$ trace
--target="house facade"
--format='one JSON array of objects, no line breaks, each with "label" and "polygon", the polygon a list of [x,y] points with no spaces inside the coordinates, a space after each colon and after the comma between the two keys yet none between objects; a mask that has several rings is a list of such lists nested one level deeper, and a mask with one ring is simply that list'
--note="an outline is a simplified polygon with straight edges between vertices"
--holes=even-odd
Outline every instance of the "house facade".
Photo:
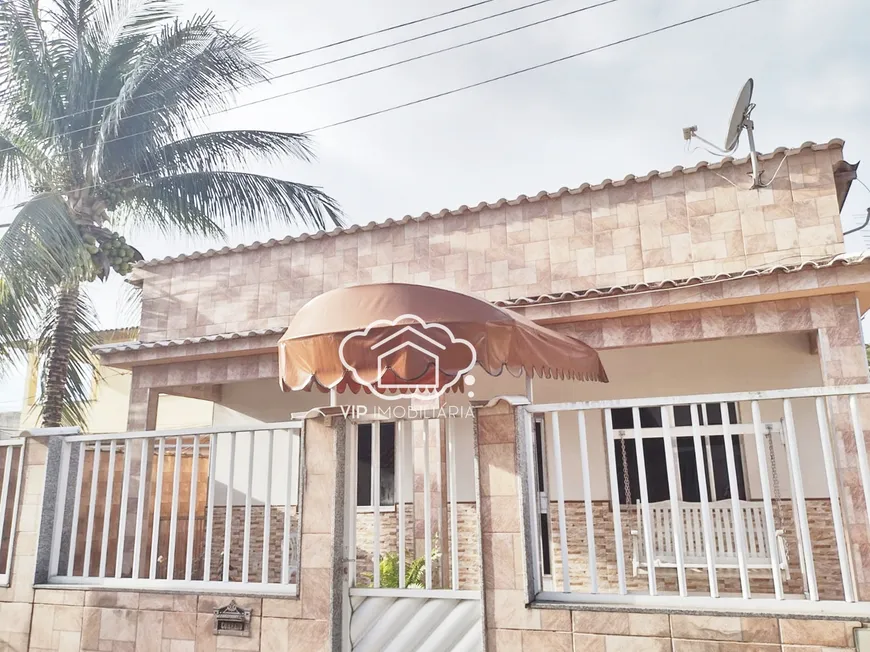
[{"label": "house facade", "polygon": [[[87,379],[87,431],[94,433],[109,433],[121,431],[126,427],[126,408],[129,401],[132,374],[129,370],[104,366],[96,354],[93,359],[93,370]],[[160,412],[160,422],[156,425],[162,429],[191,427],[209,425],[212,420],[212,403],[173,396],[164,396]],[[41,369],[34,351],[28,354],[25,375],[24,401],[19,417],[12,426],[14,430],[24,430],[37,427],[41,419],[40,397],[42,393],[40,377]],[[104,345],[131,341],[138,337],[138,328],[120,328],[100,331],[94,335]]]},{"label": "house facade", "polygon": [[[335,231],[145,262],[132,275],[144,298],[139,339],[96,347],[103,365],[131,373],[126,433],[32,432],[19,459],[60,479],[54,487],[25,475],[18,541],[5,570],[12,573],[7,603],[28,604],[33,624],[64,640],[77,638],[81,650],[148,648],[149,624],[160,623],[160,641],[187,649],[486,650],[778,650],[856,650],[854,631],[870,620],[870,479],[866,451],[868,372],[859,318],[870,306],[870,256],[845,254],[840,212],[857,168],[843,158],[842,140],[761,155],[765,186],[752,189],[748,159],[707,164]],[[433,415],[410,399],[386,417],[372,395],[280,391],[277,342],[299,308],[330,289],[368,283],[410,283],[466,292],[581,340],[598,351],[610,380],[608,384],[474,373],[473,393],[446,394]],[[197,399],[212,405],[210,424],[181,431],[161,429],[167,396]],[[220,635],[213,612],[229,595],[251,612],[249,638]],[[72,614],[71,630],[57,627],[60,612]]]}]

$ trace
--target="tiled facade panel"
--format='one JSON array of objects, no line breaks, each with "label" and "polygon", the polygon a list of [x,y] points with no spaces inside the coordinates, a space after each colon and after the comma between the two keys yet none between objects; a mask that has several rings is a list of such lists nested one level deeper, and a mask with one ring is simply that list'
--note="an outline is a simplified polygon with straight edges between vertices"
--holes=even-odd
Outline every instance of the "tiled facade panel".
[{"label": "tiled facade panel", "polygon": [[[141,340],[148,341],[284,326],[306,301],[330,289],[359,283],[404,282],[433,285],[475,293],[491,301],[573,290],[736,271],[785,261],[797,262],[843,252],[843,245],[833,167],[843,156],[839,145],[818,151],[807,149],[788,157],[771,188],[748,190],[747,165],[662,174],[641,182],[632,180],[560,196],[503,203],[499,206],[338,235],[143,268],[135,273],[144,283]],[[781,155],[764,163],[772,172],[781,160]]]}]

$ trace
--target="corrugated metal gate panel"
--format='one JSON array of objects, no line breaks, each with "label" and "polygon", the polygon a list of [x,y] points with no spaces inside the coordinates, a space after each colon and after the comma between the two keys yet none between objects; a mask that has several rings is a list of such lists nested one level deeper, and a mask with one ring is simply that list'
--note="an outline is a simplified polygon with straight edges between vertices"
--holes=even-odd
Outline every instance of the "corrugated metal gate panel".
[{"label": "corrugated metal gate panel", "polygon": [[482,639],[481,604],[479,600],[446,598],[353,596],[351,600],[352,612],[350,627],[350,635],[353,652],[481,652],[483,648]]}]

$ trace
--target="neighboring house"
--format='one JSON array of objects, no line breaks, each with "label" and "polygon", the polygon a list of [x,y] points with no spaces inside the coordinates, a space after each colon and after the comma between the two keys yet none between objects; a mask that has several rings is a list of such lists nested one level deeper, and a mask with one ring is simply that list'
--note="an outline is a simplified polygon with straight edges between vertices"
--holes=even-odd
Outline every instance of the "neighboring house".
[{"label": "neighboring house", "polygon": [[[126,427],[126,413],[130,395],[131,375],[129,370],[107,366],[96,355],[93,359],[94,366],[90,374],[87,431],[94,433],[118,432]],[[206,425],[211,423],[213,407],[209,402],[163,395],[160,399],[161,411],[160,428],[174,428]],[[42,391],[36,355],[32,351],[28,356],[28,362],[25,377],[25,395],[23,408],[19,415],[21,429],[38,427],[41,413],[40,398]],[[100,331],[96,334],[103,345],[127,341],[138,336],[138,328],[123,328]]]},{"label": "neighboring house", "polygon": [[[109,649],[125,609],[139,609],[138,622],[155,622],[162,608],[186,611],[196,626],[196,649],[477,650],[543,650],[854,650],[853,629],[870,619],[870,478],[864,425],[870,423],[868,371],[859,318],[870,308],[870,255],[845,255],[840,212],[858,167],[844,161],[840,139],[760,156],[768,187],[750,189],[748,159],[717,162],[339,230],[145,262],[132,275],[144,298],[139,338],[97,346],[102,364],[131,373],[126,435],[70,437],[48,464],[62,479],[41,517],[51,525],[35,562],[40,583],[88,587],[86,618],[103,620],[81,649]],[[332,288],[390,282],[435,285],[472,294],[581,340],[599,351],[609,384],[474,373],[474,416],[376,419],[340,411],[342,406],[380,406],[372,395],[328,394],[280,391],[276,342],[302,305]],[[142,435],[164,424],[164,395],[209,400],[214,406],[209,427]],[[234,647],[215,635],[211,612],[226,602],[210,593],[236,595],[260,641]],[[198,594],[192,602],[149,596],[149,590]],[[161,616],[163,646],[184,637]],[[468,395],[449,394],[446,406],[468,407]],[[138,591],[135,604],[114,588]],[[79,528],[63,527],[77,514]]]},{"label": "neighboring house", "polygon": [[11,411],[9,412],[0,412],[0,438],[6,438],[16,436],[20,429],[21,417],[21,413],[18,411]]}]

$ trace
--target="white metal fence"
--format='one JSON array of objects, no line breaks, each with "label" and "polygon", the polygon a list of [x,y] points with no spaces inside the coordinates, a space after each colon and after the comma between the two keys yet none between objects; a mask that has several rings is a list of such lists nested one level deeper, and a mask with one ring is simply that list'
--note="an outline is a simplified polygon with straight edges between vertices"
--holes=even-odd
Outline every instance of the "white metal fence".
[{"label": "white metal fence", "polygon": [[750,608],[812,613],[866,611],[867,604],[860,605],[850,558],[851,540],[866,541],[870,533],[870,477],[863,424],[869,416],[870,385],[539,405],[526,407],[524,423],[529,501],[528,529],[533,542],[534,589],[540,600],[568,602],[744,610]]},{"label": "white metal fence", "polygon": [[465,598],[478,597],[479,591],[465,590],[460,583],[460,565],[468,561],[462,557],[477,548],[472,544],[463,546],[458,528],[461,517],[457,498],[456,457],[457,418],[355,421],[350,431],[347,450],[347,545],[351,596],[382,596],[398,590],[394,595]]},{"label": "white metal fence", "polygon": [[0,586],[9,586],[16,533],[16,529],[24,464],[25,440],[17,438],[0,440]]},{"label": "white metal fence", "polygon": [[138,432],[104,435],[80,434],[63,437],[58,474],[58,488],[52,533],[48,583],[188,591],[205,590],[295,594],[298,581],[298,561],[301,422],[288,422],[250,426]]}]

